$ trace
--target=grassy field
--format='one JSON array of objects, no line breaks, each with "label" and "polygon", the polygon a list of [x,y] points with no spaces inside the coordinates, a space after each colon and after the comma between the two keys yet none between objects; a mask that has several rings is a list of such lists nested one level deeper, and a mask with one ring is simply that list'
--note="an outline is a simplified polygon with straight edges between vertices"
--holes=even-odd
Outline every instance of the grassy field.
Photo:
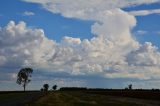
[{"label": "grassy field", "polygon": [[26,104],[31,103],[37,100],[41,97],[45,95],[41,92],[33,92],[35,91],[29,92],[19,92],[13,91],[15,92],[0,92],[0,106],[22,106]]},{"label": "grassy field", "polygon": [[[131,96],[138,95],[137,97],[142,97],[142,94],[145,94],[147,96],[151,95],[155,95],[154,93],[158,94],[158,92],[146,91],[138,91],[139,93],[139,96],[137,92],[137,91],[123,91],[119,90],[119,91],[112,90],[104,91],[100,90],[100,91],[87,90],[79,91],[81,90],[76,91],[72,90],[70,91],[56,91],[42,92],[38,91],[16,92],[0,92],[0,106],[160,106],[160,102],[157,98],[153,99],[153,98],[149,100],[148,98],[146,99],[134,98],[124,97],[127,96]],[[123,94],[125,95],[120,95]]]},{"label": "grassy field", "polygon": [[47,95],[48,96],[43,97],[37,101],[30,105],[33,106],[160,106],[160,104],[156,102],[144,100],[134,99],[133,98],[119,97],[103,95],[96,94],[92,93],[88,93],[80,91],[59,91],[55,92],[52,92]]},{"label": "grassy field", "polygon": [[158,90],[126,90],[120,89],[122,90],[117,89],[113,89],[115,90],[86,90],[87,93],[91,93],[103,95],[109,95],[116,96],[129,97],[142,99],[153,100],[160,100],[160,91]]}]

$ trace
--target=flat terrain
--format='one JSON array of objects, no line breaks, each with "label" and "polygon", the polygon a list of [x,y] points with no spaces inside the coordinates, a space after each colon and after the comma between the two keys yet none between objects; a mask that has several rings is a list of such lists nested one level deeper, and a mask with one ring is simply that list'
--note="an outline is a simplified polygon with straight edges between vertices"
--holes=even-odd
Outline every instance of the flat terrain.
[{"label": "flat terrain", "polygon": [[147,100],[139,99],[124,97],[113,96],[97,94],[93,93],[89,93],[80,91],[58,91],[56,92],[51,92],[46,96],[43,97],[31,104],[31,106],[160,106],[160,102],[157,100],[158,101],[151,100]]},{"label": "flat terrain", "polygon": [[0,106],[25,106],[23,105],[31,103],[37,100],[44,95],[42,92],[0,92]]},{"label": "flat terrain", "polygon": [[[88,90],[86,91],[59,91],[41,92],[37,91],[23,92],[0,92],[0,106],[160,106],[159,96],[159,92],[145,91],[120,91],[122,90],[117,91],[111,90],[113,91],[96,91]],[[145,96],[152,97],[153,95],[157,95],[157,97],[155,98],[145,98]],[[142,99],[143,95],[145,99]],[[135,98],[130,98],[132,97],[137,97]]]}]

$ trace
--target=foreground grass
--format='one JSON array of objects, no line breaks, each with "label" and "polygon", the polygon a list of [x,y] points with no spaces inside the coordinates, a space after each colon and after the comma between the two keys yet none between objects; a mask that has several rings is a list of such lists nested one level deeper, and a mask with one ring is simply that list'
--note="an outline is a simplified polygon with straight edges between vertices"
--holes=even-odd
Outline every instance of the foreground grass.
[{"label": "foreground grass", "polygon": [[34,91],[30,92],[29,91],[25,92],[18,92],[14,91],[16,92],[1,92],[0,95],[0,106],[24,106],[26,104],[32,103],[32,102],[37,100],[44,95],[42,92],[32,92]]},{"label": "foreground grass", "polygon": [[47,96],[43,97],[34,103],[30,105],[33,106],[141,106],[143,105],[138,105],[138,104],[125,101],[118,101],[112,97],[112,98],[109,96],[93,94],[90,94],[79,91],[75,91],[71,92],[67,91],[59,91],[55,92],[50,92]]},{"label": "foreground grass", "polygon": [[2,102],[7,101],[10,99],[17,97],[22,97],[26,95],[26,93],[24,92],[22,93],[10,93],[4,94],[0,94],[0,102],[4,101]]}]

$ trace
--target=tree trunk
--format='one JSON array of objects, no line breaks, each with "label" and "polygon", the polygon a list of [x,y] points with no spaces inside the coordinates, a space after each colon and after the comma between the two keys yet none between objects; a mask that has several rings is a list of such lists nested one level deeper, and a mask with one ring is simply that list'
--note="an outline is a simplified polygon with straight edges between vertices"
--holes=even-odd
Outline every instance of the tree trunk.
[{"label": "tree trunk", "polygon": [[23,88],[24,86],[24,93],[25,91],[25,87],[26,87],[24,83]]}]

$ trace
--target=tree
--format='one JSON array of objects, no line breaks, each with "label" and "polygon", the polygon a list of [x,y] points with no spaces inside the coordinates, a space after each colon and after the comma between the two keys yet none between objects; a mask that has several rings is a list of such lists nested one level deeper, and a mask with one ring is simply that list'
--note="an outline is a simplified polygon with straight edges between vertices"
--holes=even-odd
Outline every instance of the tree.
[{"label": "tree", "polygon": [[49,84],[45,84],[43,85],[44,91],[48,91],[49,87]]},{"label": "tree", "polygon": [[132,84],[129,84],[128,87],[129,90],[132,90]]},{"label": "tree", "polygon": [[31,68],[23,68],[18,72],[17,79],[17,84],[22,85],[24,89],[25,92],[26,85],[31,81],[30,77],[31,79],[31,75],[33,71],[33,69]]},{"label": "tree", "polygon": [[43,87],[42,89],[41,87],[40,91],[44,91]]},{"label": "tree", "polygon": [[57,88],[57,85],[55,85],[51,88],[54,90],[58,89]]}]

